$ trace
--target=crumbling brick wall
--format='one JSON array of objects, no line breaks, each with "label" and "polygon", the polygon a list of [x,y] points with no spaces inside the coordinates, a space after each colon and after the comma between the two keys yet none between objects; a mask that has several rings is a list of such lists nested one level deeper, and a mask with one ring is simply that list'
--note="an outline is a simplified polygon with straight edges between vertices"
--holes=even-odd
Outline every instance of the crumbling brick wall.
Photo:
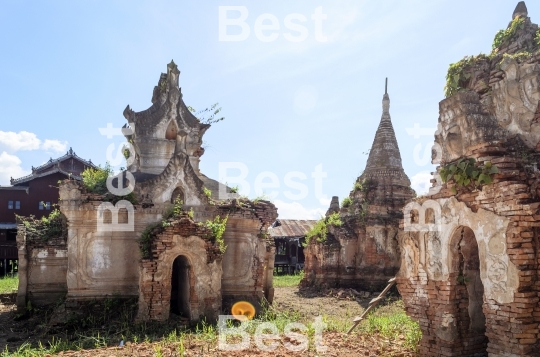
[{"label": "crumbling brick wall", "polygon": [[414,192],[410,187],[410,182],[402,167],[401,157],[389,113],[390,101],[389,96],[386,92],[383,98],[383,114],[372,145],[365,170],[355,183],[353,188],[340,210],[337,197],[332,203],[326,217],[337,212],[342,225],[327,225],[328,232],[323,239],[310,239],[304,253],[306,258],[304,266],[305,276],[301,286],[320,285],[350,287],[373,291],[380,291],[386,286],[389,279],[394,277],[399,268],[399,249],[397,240],[399,221],[402,215],[401,210],[408,199],[414,197]]},{"label": "crumbling brick wall", "polygon": [[211,233],[207,228],[197,224],[185,214],[173,222],[161,232],[160,226],[156,228],[155,237],[152,244],[151,256],[141,261],[139,289],[139,319],[165,320],[169,318],[170,309],[173,262],[178,256],[185,256],[189,262],[189,298],[190,320],[197,321],[201,315],[209,321],[216,321],[221,311],[221,301],[222,253],[217,245],[207,238]]},{"label": "crumbling brick wall", "polygon": [[[401,268],[396,281],[408,314],[419,322],[423,333],[420,349],[421,356],[468,356],[487,353],[491,356],[537,356],[540,316],[538,272],[539,254],[540,201],[537,190],[540,175],[538,170],[539,158],[538,148],[540,128],[535,120],[540,98],[540,56],[531,37],[539,28],[527,18],[525,5],[521,2],[515,12],[525,17],[522,27],[496,50],[491,58],[480,58],[477,62],[465,67],[461,89],[440,103],[439,126],[435,138],[434,162],[440,165],[428,195],[406,206],[399,236],[401,252]],[[452,165],[459,165],[459,159],[475,159],[474,167],[464,175],[472,175],[473,170],[491,165],[496,167],[487,181],[479,182],[477,177],[470,182],[458,184],[460,178],[452,177],[443,183],[440,173],[450,171]],[[512,55],[534,49],[521,56],[507,56],[505,51]],[[426,216],[435,218],[428,222]]]}]

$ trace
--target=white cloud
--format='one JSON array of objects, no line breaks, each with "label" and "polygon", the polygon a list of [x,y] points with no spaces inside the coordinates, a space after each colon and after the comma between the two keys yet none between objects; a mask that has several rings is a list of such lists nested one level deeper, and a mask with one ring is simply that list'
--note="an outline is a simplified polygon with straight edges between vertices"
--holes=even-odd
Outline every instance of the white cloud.
[{"label": "white cloud", "polygon": [[33,132],[21,131],[18,133],[0,131],[0,146],[11,152],[21,151],[40,150],[61,152],[66,150],[68,143],[64,141],[63,143],[58,140],[45,139],[43,143]]},{"label": "white cloud", "polygon": [[39,149],[41,142],[34,133],[31,133],[26,131],[22,131],[18,133],[12,132],[6,132],[0,131],[0,144],[1,144],[11,151],[28,150],[35,150]]},{"label": "white cloud", "polygon": [[432,185],[430,181],[433,177],[431,173],[428,171],[423,171],[414,175],[411,179],[411,187],[415,190],[418,195],[422,195],[427,193]]},{"label": "white cloud", "polygon": [[278,209],[279,218],[284,219],[296,219],[313,220],[317,220],[324,216],[326,212],[326,209],[319,208],[309,209],[303,206],[297,202],[286,202],[276,199],[274,203]]},{"label": "white cloud", "polygon": [[23,176],[27,175],[31,172],[25,170],[20,166],[22,162],[17,156],[8,154],[5,151],[0,154],[0,185],[9,185],[11,177],[15,178],[19,178]]},{"label": "white cloud", "polygon": [[41,147],[43,150],[50,151],[61,152],[66,151],[66,149],[68,144],[65,140],[63,143],[58,140],[54,140],[46,139]]}]

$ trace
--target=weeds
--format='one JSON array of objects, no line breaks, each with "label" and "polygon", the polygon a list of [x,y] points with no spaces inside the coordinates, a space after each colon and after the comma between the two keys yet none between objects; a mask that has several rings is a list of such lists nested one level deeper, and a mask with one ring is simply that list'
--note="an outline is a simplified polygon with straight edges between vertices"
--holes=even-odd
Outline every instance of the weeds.
[{"label": "weeds", "polygon": [[299,274],[291,275],[277,275],[273,277],[273,283],[274,287],[291,287],[298,286],[300,282],[304,277],[304,272],[303,270],[298,273]]},{"label": "weeds", "polygon": [[18,285],[19,281],[18,276],[8,277],[10,276],[6,277],[0,278],[0,294],[12,293],[13,291],[18,289]]}]

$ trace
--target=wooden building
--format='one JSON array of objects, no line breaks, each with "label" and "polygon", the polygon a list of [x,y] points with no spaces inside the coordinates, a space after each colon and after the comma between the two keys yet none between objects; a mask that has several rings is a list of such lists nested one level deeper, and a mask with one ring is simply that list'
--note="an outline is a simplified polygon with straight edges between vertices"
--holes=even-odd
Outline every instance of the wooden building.
[{"label": "wooden building", "polygon": [[25,216],[34,215],[37,219],[49,214],[58,201],[59,196],[58,181],[70,177],[77,180],[81,180],[81,174],[86,168],[95,167],[91,161],[87,161],[79,157],[71,149],[63,156],[54,160],[52,158],[46,163],[38,167],[32,167],[32,174],[23,177],[11,180],[11,186],[0,186],[0,276],[13,271],[16,267],[18,256],[16,241],[17,228],[16,223],[16,215]]},{"label": "wooden building", "polygon": [[313,220],[294,220],[278,219],[272,226],[269,231],[274,241],[276,247],[275,260],[274,266],[277,273],[282,273],[291,274],[296,273],[303,269],[305,260],[304,251],[304,246],[306,233],[314,226],[317,221]]}]

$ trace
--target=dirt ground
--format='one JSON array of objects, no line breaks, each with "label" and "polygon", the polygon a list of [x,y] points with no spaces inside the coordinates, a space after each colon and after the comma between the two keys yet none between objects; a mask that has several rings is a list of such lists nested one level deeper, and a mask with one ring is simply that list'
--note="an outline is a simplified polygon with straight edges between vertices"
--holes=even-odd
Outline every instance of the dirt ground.
[{"label": "dirt ground", "polygon": [[[259,357],[276,356],[397,356],[405,357],[416,356],[416,354],[402,347],[402,341],[390,341],[378,335],[365,335],[358,329],[350,335],[335,331],[323,333],[323,341],[326,351],[316,350],[314,341],[310,340],[308,350],[293,352],[285,348],[285,343],[295,345],[299,343],[281,335],[278,347],[273,351],[266,352],[258,349],[252,341],[249,349],[241,351],[219,351],[215,336],[206,338],[199,334],[185,334],[182,340],[167,340],[137,343],[128,342],[122,347],[106,347],[87,350],[58,352],[57,356],[105,357],[114,356],[154,356],[158,357],[181,356],[255,356]],[[336,321],[343,324],[342,331],[350,327],[353,316],[360,315],[370,298],[356,299],[352,296],[337,296],[337,292],[299,294],[297,287],[276,288],[274,306],[277,310],[294,314],[307,324],[317,316],[323,314],[331,317]],[[14,321],[16,315],[15,306],[11,303],[4,301],[0,306],[0,356],[10,356],[3,351],[8,344],[11,351],[27,342],[34,344],[41,340],[46,346],[53,335],[49,334],[43,321],[34,321],[30,319]],[[36,354],[36,356],[52,356],[45,353]]]}]

